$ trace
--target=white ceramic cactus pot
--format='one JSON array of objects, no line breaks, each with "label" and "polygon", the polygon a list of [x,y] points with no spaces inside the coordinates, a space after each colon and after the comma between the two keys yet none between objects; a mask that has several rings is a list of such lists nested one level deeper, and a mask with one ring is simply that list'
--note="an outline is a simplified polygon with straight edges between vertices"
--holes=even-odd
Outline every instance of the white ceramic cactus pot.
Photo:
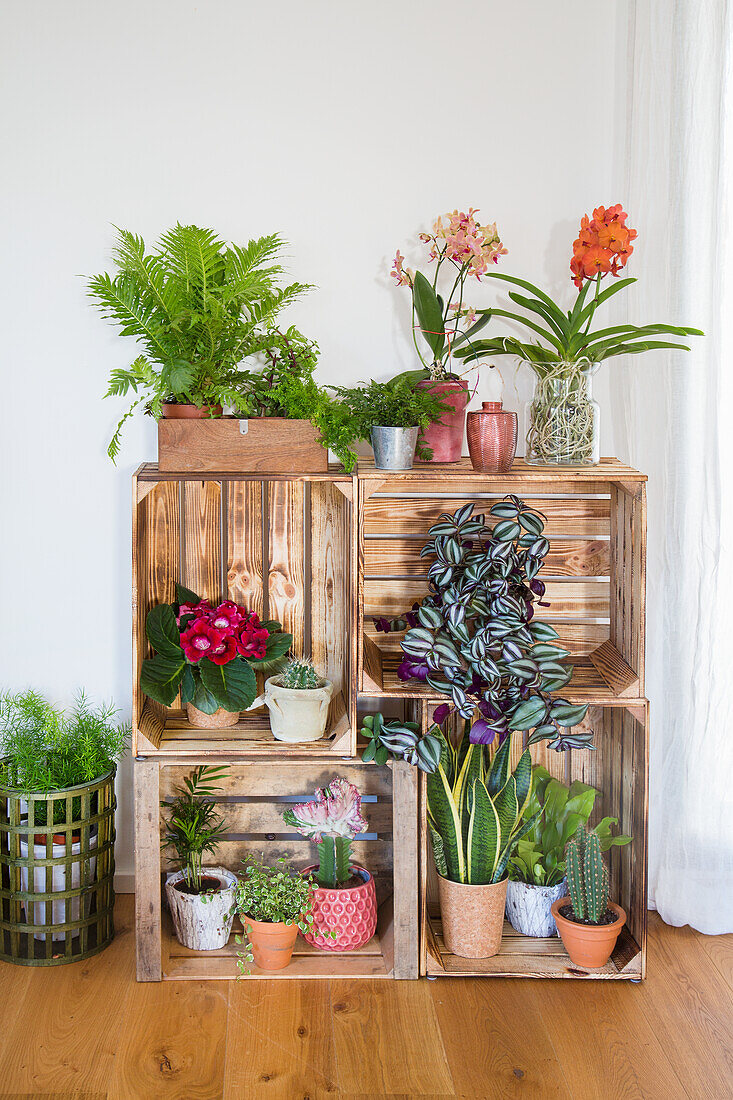
[{"label": "white ceramic cactus pot", "polygon": [[177,938],[182,945],[192,950],[204,951],[222,949],[229,940],[233,919],[233,909],[235,894],[236,876],[224,867],[203,867],[203,877],[218,880],[220,889],[202,894],[183,893],[178,887],[185,880],[182,869],[167,875],[165,885],[166,895]]},{"label": "white ceramic cactus pot", "polygon": [[537,938],[547,938],[557,935],[557,928],[551,909],[553,902],[567,895],[567,883],[564,877],[562,882],[552,887],[534,885],[509,880],[506,903],[506,916],[513,928],[522,934]]},{"label": "white ceramic cactus pot", "polygon": [[264,701],[270,712],[270,725],[274,738],[284,742],[295,743],[311,742],[321,739],[325,733],[330,702],[333,694],[333,683],[323,679],[317,688],[307,689],[296,689],[283,687],[280,682],[280,675],[266,679]]}]

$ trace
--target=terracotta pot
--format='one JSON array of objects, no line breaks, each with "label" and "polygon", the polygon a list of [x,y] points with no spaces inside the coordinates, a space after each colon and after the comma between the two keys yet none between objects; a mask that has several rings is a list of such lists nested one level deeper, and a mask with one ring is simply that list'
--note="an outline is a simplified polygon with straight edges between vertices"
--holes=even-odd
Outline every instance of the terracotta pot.
[{"label": "terracotta pot", "polygon": [[497,954],[501,943],[507,891],[507,878],[495,884],[477,885],[455,883],[438,875],[443,937],[446,947],[452,954],[467,958],[487,958]]},{"label": "terracotta pot", "polygon": [[559,934],[572,962],[576,965],[592,969],[602,967],[607,964],[626,919],[626,912],[618,905],[609,901],[608,907],[618,914],[618,919],[611,924],[598,926],[579,924],[561,916],[559,910],[564,906],[570,904],[570,898],[566,896],[553,903],[552,910]]},{"label": "terracotta pot", "polygon": [[195,727],[205,729],[222,729],[235,726],[239,720],[239,712],[231,712],[219,707],[213,714],[207,714],[201,711],[191,703],[187,703],[186,707],[189,723]]},{"label": "terracotta pot", "polygon": [[198,419],[211,418],[212,411],[215,417],[221,417],[222,413],[222,406],[220,405],[199,407],[191,404],[167,403],[162,404],[163,419]]},{"label": "terracotta pot", "polygon": [[428,379],[417,382],[417,388],[428,389],[442,399],[453,411],[444,413],[441,421],[430,425],[419,437],[419,442],[431,448],[433,452],[432,463],[450,463],[459,461],[462,454],[466,409],[469,399],[469,390],[468,383],[460,379],[450,379],[443,381]]},{"label": "terracotta pot", "polygon": [[[337,932],[335,938],[324,936],[321,931],[304,933],[304,940],[322,950],[339,952],[353,950],[366,944],[375,934],[377,922],[377,903],[374,879],[368,871],[353,863],[349,870],[363,878],[362,883],[335,889],[319,886],[315,888],[313,905],[314,927],[318,930],[329,930]],[[317,867],[313,865],[301,872],[306,875],[315,871]]]},{"label": "terracotta pot", "polygon": [[484,401],[481,409],[468,413],[467,422],[467,441],[473,469],[492,473],[505,472],[509,470],[513,462],[516,451],[518,425],[516,412],[503,411],[502,402]]},{"label": "terracotta pot", "polygon": [[289,965],[299,929],[296,924],[288,925],[284,923],[261,922],[245,915],[241,919],[251,947],[255,965],[264,970],[282,970]]}]

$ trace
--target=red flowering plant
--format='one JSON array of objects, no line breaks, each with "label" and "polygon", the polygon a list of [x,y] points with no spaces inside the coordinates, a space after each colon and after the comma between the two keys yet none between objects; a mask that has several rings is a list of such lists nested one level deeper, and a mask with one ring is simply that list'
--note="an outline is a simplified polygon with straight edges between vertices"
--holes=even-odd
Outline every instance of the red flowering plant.
[{"label": "red flowering plant", "polygon": [[154,656],[143,661],[140,680],[142,691],[164,706],[170,706],[180,690],[183,704],[191,703],[203,713],[211,714],[220,708],[233,712],[243,710],[251,705],[257,694],[255,669],[268,670],[289,651],[292,639],[275,620],[261,622],[256,614],[229,600],[215,606],[182,586],[176,585],[176,603],[155,605],[146,617],[146,634],[155,652]]},{"label": "red flowering plant", "polygon": [[[489,317],[478,317],[477,312],[464,301],[465,284],[470,277],[479,281],[489,272],[489,265],[498,263],[499,257],[507,252],[500,239],[495,224],[483,225],[475,218],[479,211],[471,207],[467,213],[457,210],[436,219],[431,232],[419,233],[419,239],[429,247],[428,262],[435,262],[431,278],[404,266],[405,257],[397,250],[391,273],[398,286],[407,286],[411,289],[413,310],[413,340],[424,370],[408,373],[412,379],[429,378],[439,380],[451,377],[449,360],[459,347],[471,347],[472,338],[488,323]],[[428,354],[424,356],[417,339],[419,331],[427,344]],[[450,278],[442,289],[441,280],[448,271]],[[444,299],[441,289],[449,291]]]}]

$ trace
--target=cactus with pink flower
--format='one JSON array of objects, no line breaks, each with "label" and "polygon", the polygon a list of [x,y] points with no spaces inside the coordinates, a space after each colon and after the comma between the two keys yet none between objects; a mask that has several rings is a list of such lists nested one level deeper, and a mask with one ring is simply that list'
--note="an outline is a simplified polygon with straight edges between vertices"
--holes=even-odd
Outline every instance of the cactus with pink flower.
[{"label": "cactus with pink flower", "polygon": [[368,823],[361,811],[361,797],[357,788],[346,780],[336,777],[324,788],[316,789],[314,799],[288,808],[283,815],[284,822],[302,835],[312,840],[318,846],[319,866],[315,876],[319,884],[324,887],[336,888],[345,884],[351,875],[351,843],[356,835],[368,829]]}]

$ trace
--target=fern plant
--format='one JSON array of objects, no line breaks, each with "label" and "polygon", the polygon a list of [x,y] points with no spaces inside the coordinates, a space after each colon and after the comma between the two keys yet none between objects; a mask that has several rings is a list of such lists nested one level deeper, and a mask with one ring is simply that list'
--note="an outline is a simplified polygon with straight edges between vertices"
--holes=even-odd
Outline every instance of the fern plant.
[{"label": "fern plant", "polygon": [[122,335],[134,337],[142,351],[128,368],[112,370],[106,396],[135,395],[131,406],[121,419],[109,445],[108,453],[114,461],[119,452],[121,427],[141,404],[154,417],[161,417],[164,401],[193,404],[201,408],[225,404],[247,414],[250,403],[245,391],[250,375],[239,366],[245,358],[286,346],[291,347],[296,337],[305,344],[304,338],[292,328],[289,342],[274,324],[279,313],[311,287],[299,283],[277,286],[283,271],[279,259],[284,243],[276,233],[251,241],[245,246],[227,245],[210,229],[178,224],[160,238],[155,251],[147,253],[143,238],[120,228],[113,254],[118,274],[99,274],[89,279],[88,290],[104,316],[118,325]]}]

